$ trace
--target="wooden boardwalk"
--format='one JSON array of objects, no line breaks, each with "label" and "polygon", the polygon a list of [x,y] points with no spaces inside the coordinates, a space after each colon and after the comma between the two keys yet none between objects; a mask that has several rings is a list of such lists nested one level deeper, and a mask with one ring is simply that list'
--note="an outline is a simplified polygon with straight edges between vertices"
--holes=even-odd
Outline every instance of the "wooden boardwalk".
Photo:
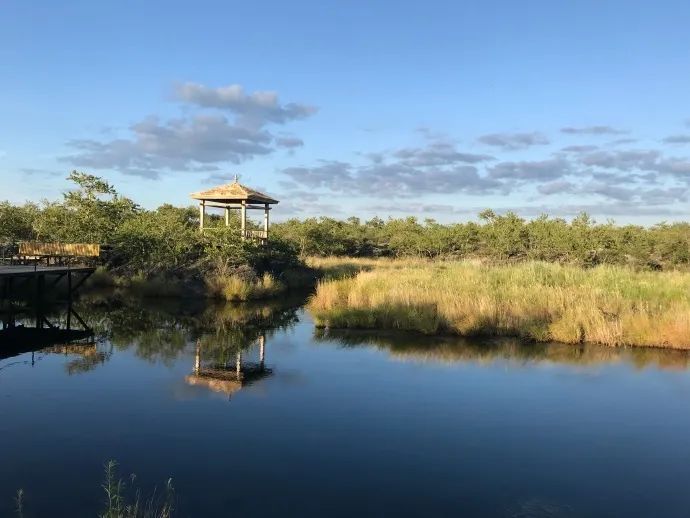
[{"label": "wooden boardwalk", "polygon": [[23,277],[41,275],[56,275],[63,276],[70,273],[85,274],[91,274],[95,269],[91,267],[48,266],[34,265],[0,265],[0,278]]},{"label": "wooden boardwalk", "polygon": [[96,269],[92,267],[80,266],[52,266],[30,265],[0,265],[0,299],[11,299],[18,288],[28,285],[35,285],[36,296],[40,301],[49,291],[54,291],[62,280],[66,279],[67,296],[71,298],[76,291]]}]

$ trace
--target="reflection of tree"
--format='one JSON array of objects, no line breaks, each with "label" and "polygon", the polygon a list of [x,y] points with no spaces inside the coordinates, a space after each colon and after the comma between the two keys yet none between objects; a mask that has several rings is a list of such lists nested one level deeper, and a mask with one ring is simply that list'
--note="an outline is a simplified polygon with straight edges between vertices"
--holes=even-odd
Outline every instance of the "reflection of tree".
[{"label": "reflection of tree", "polygon": [[274,301],[263,304],[220,304],[197,300],[189,302],[177,299],[148,300],[118,296],[113,298],[82,299],[80,309],[99,336],[120,350],[133,349],[138,357],[153,362],[171,363],[197,341],[204,346],[204,356],[219,362],[230,357],[238,350],[250,346],[262,333],[271,335],[275,329],[283,329],[297,321],[296,312],[303,300],[290,300]]},{"label": "reflection of tree", "polygon": [[228,305],[211,307],[204,315],[196,337],[203,348],[205,357],[215,357],[217,361],[226,361],[226,355],[233,355],[237,351],[248,347],[258,340],[260,336],[272,336],[276,330],[291,327],[297,320],[297,306],[285,307],[277,302],[262,305],[254,304]]},{"label": "reflection of tree", "polygon": [[92,343],[88,344],[68,344],[41,349],[41,353],[52,354],[58,354],[72,357],[76,357],[67,362],[65,367],[69,375],[88,372],[103,364],[109,360],[112,354],[112,345],[106,350],[100,349],[97,343]]},{"label": "reflection of tree", "polygon": [[388,352],[392,357],[402,360],[453,363],[470,361],[487,364],[498,360],[519,363],[536,363],[547,362],[578,365],[590,365],[616,363],[627,363],[639,368],[654,365],[663,368],[684,370],[690,368],[690,351],[638,347],[630,348],[618,348],[596,345],[578,345],[555,343],[527,343],[515,338],[498,338],[470,339],[438,336],[430,337],[412,333],[378,332],[350,330],[336,330],[316,329],[315,336],[316,341],[335,341],[346,347],[369,346],[373,345]]}]

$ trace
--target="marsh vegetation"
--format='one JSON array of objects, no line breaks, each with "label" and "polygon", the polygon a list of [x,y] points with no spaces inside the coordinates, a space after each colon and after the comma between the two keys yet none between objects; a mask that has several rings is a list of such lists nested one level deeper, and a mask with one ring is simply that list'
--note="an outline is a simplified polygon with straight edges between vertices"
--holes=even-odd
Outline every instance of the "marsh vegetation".
[{"label": "marsh vegetation", "polygon": [[454,334],[464,336],[498,335],[519,337],[537,341],[556,341],[568,343],[591,342],[614,346],[627,345],[690,348],[690,273],[636,271],[627,267],[603,266],[588,269],[541,262],[533,262],[510,265],[492,265],[469,261],[437,263],[383,261],[373,265],[362,264],[364,271],[346,278],[322,281],[311,300],[309,308],[318,326],[334,328],[376,328],[409,330],[429,334]]}]

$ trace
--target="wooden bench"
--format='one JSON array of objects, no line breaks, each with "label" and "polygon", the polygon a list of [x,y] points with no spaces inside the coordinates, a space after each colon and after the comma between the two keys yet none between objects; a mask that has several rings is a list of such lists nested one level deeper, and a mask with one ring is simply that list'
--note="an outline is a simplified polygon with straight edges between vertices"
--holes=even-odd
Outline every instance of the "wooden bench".
[{"label": "wooden bench", "polygon": [[86,243],[51,243],[29,242],[20,242],[18,249],[18,259],[21,261],[40,261],[45,260],[47,265],[51,265],[51,258],[54,264],[77,258],[83,258],[96,259],[100,257],[101,253],[101,248],[100,244]]}]

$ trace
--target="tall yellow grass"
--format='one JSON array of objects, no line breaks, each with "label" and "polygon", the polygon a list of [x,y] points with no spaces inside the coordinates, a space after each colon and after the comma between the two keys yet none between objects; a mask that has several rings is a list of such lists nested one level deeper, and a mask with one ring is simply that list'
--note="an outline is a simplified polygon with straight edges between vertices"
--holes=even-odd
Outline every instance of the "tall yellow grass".
[{"label": "tall yellow grass", "polygon": [[418,258],[404,258],[400,259],[388,258],[368,258],[346,257],[320,257],[312,256],[305,259],[307,266],[320,272],[324,280],[338,279],[346,277],[351,277],[363,271],[370,271],[376,269],[389,269],[398,270],[411,267],[419,267],[432,264],[430,260]]},{"label": "tall yellow grass", "polygon": [[263,299],[277,296],[285,291],[285,286],[274,278],[270,273],[266,273],[262,276],[257,278],[248,278],[238,275],[214,276],[207,279],[207,285],[212,296],[230,301],[245,301]]},{"label": "tall yellow grass", "polygon": [[414,330],[428,334],[487,335],[517,336],[538,341],[557,341],[569,343],[591,342],[609,345],[663,346],[677,348],[690,348],[690,274],[677,272],[640,272],[618,267],[602,267],[587,269],[536,262],[517,265],[493,266],[467,262],[409,264],[397,269],[375,267],[343,279],[321,281],[308,306],[318,326],[337,328],[384,328]]}]

